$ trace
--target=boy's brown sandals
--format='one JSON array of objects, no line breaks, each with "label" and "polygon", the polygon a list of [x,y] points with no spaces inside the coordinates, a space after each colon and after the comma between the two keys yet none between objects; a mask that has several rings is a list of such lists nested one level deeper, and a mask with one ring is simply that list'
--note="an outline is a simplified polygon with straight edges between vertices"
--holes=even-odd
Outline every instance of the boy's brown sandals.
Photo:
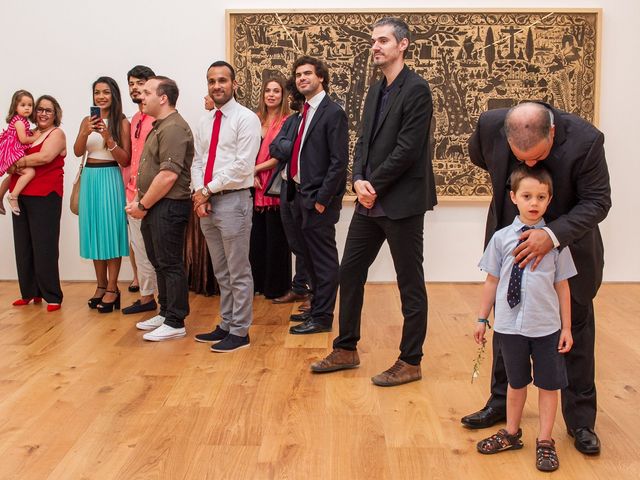
[{"label": "boy's brown sandals", "polygon": [[477,450],[483,454],[492,454],[511,449],[520,449],[523,447],[523,443],[520,439],[522,435],[522,430],[519,428],[517,434],[511,435],[504,429],[500,429],[497,433],[477,443]]},{"label": "boy's brown sandals", "polygon": [[559,462],[555,446],[555,442],[552,438],[551,440],[536,440],[536,466],[538,470],[548,472],[557,470],[559,466]]}]

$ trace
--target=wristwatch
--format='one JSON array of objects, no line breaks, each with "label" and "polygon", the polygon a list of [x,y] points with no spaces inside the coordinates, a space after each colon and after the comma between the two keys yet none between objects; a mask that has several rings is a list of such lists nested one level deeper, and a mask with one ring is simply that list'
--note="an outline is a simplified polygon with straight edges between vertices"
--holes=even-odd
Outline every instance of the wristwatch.
[{"label": "wristwatch", "polygon": [[201,194],[206,197],[210,196],[211,194],[207,186],[204,186],[201,190]]},{"label": "wristwatch", "polygon": [[139,210],[143,211],[147,211],[148,209],[142,204],[143,203],[139,201],[137,205]]}]

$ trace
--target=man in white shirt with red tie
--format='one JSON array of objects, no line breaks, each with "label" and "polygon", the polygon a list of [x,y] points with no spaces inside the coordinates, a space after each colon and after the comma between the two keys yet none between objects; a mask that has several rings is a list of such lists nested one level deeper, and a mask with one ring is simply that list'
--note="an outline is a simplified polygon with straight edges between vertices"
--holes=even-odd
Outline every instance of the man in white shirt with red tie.
[{"label": "man in white shirt with red tie", "polygon": [[234,95],[237,86],[234,68],[225,61],[215,61],[207,71],[208,92],[216,107],[202,117],[195,132],[195,155],[191,172],[194,208],[200,218],[200,226],[205,237],[212,261],[213,268],[220,290],[220,322],[212,332],[195,335],[196,342],[215,342],[210,349],[215,352],[229,352],[249,346],[249,328],[252,322],[253,282],[249,257],[249,248],[253,205],[249,188],[253,185],[254,166],[261,139],[261,124],[255,113],[236,102]]}]

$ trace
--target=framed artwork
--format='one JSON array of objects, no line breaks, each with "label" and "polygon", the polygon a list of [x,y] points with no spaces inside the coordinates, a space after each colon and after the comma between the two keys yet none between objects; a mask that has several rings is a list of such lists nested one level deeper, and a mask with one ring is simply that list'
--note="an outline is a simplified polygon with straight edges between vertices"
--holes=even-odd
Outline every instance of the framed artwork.
[{"label": "framed artwork", "polygon": [[430,83],[434,103],[432,153],[439,200],[462,200],[485,199],[492,194],[488,176],[468,161],[467,141],[481,113],[489,109],[512,106],[526,99],[543,100],[561,109],[577,114],[596,124],[598,119],[598,93],[601,10],[451,10],[325,11],[227,10],[227,57],[237,70],[238,100],[250,108],[257,108],[262,80],[275,75],[289,76],[291,67],[297,57],[304,54],[324,59],[330,70],[330,95],[348,112],[351,155],[360,127],[365,96],[369,86],[380,78],[380,72],[373,66],[370,51],[371,24],[385,16],[397,16],[407,22],[411,31],[411,42],[406,57],[407,64]]}]

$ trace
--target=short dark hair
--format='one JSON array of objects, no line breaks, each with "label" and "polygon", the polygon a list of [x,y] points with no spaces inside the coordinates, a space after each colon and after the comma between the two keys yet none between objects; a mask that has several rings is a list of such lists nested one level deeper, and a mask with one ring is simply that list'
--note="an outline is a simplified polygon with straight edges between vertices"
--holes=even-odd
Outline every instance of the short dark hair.
[{"label": "short dark hair", "polygon": [[298,58],[294,63],[292,69],[292,75],[295,80],[296,71],[300,66],[308,64],[314,66],[316,75],[322,78],[322,86],[326,93],[329,93],[329,71],[327,65],[321,60],[314,57],[304,55]]},{"label": "short dark hair", "polygon": [[[511,108],[506,114],[504,123],[505,133],[508,141],[520,150],[526,151],[537,145],[542,140],[548,138],[554,121],[553,116],[553,112],[542,104],[534,102],[524,102]],[[520,115],[515,115],[524,108],[531,109],[533,111],[524,118]]]},{"label": "short dark hair", "polygon": [[179,96],[179,90],[177,85],[175,81],[165,76],[152,76],[147,80],[158,80],[159,82],[156,92],[157,96],[166,95],[168,99],[169,106],[175,107]]},{"label": "short dark hair", "polygon": [[225,61],[220,60],[212,63],[207,70],[212,68],[219,67],[225,67],[229,69],[231,74],[231,80],[235,82],[236,76],[235,71],[233,67],[229,63]]},{"label": "short dark hair", "polygon": [[54,126],[59,127],[61,123],[62,117],[62,111],[61,107],[59,103],[53,96],[47,95],[42,95],[36,100],[34,111],[39,107],[41,101],[45,100],[51,102],[54,108],[54,118],[53,122]]},{"label": "short dark hair", "polygon": [[404,21],[399,18],[395,17],[383,17],[374,23],[372,28],[383,26],[391,26],[393,29],[393,34],[397,42],[399,42],[405,38],[410,42],[411,41],[409,27]]},{"label": "short dark hair", "polygon": [[552,178],[548,170],[543,165],[538,163],[533,167],[528,167],[526,164],[522,163],[516,166],[510,176],[511,191],[516,193],[522,180],[526,178],[532,178],[544,185],[547,185],[549,191],[549,195],[553,195],[553,185]]},{"label": "short dark hair", "polygon": [[146,66],[142,65],[135,65],[127,74],[127,81],[129,81],[131,77],[147,80],[155,75],[154,71],[150,68]]}]

